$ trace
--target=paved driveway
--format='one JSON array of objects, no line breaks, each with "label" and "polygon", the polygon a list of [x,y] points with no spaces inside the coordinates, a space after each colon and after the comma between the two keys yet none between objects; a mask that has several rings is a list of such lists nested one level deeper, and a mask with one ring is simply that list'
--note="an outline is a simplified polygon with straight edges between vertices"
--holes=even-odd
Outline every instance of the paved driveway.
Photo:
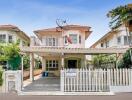
[{"label": "paved driveway", "polygon": [[0,100],[132,100],[132,93],[120,93],[122,94],[117,94],[113,96],[19,96],[15,94],[0,94]]},{"label": "paved driveway", "polygon": [[46,78],[41,78],[37,80],[36,80],[32,83],[25,87],[24,86],[24,90],[22,91],[28,92],[33,91],[31,92],[37,91],[41,91],[39,92],[44,91],[59,91],[60,89],[60,78],[58,77],[44,77]]}]

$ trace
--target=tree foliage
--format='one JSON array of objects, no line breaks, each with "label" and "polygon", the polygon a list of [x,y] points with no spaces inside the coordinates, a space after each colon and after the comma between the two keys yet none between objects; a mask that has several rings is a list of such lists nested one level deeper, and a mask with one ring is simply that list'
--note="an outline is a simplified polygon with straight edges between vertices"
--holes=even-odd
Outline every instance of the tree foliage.
[{"label": "tree foliage", "polygon": [[116,60],[116,59],[115,55],[109,55],[99,54],[101,55],[96,55],[92,57],[92,61],[93,65],[97,67],[101,67],[101,64],[107,63],[105,64],[109,63],[117,61]]},{"label": "tree foliage", "polygon": [[121,58],[118,62],[118,67],[121,68],[130,68],[132,63],[131,60],[130,51],[132,51],[132,49],[130,49],[125,52],[127,53],[124,53],[122,59]]},{"label": "tree foliage", "polygon": [[9,69],[14,70],[18,70],[21,62],[21,58],[20,53],[19,55],[20,50],[17,43],[16,44],[12,43],[13,44],[9,44],[3,45],[1,43],[0,47],[1,51],[0,49],[0,61],[7,61]]},{"label": "tree foliage", "polygon": [[112,9],[112,10],[108,12],[107,17],[110,18],[111,18],[110,24],[109,22],[111,28],[113,29],[117,28],[124,23],[127,25],[129,22],[130,21],[132,20],[132,7],[127,5],[123,5],[125,6],[121,6],[114,8],[116,9]]}]

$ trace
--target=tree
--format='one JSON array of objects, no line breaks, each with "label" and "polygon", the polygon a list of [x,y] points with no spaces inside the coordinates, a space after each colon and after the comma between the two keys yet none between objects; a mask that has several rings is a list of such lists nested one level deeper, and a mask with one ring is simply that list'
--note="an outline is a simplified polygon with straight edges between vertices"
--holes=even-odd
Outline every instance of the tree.
[{"label": "tree", "polygon": [[109,22],[111,28],[113,29],[117,28],[123,24],[125,24],[125,27],[128,27],[129,25],[129,23],[132,19],[132,6],[128,5],[124,5],[126,6],[121,6],[117,7],[114,9],[113,9],[107,13],[107,17],[110,18],[111,18],[110,24]]},{"label": "tree", "polygon": [[0,54],[0,61],[7,61],[7,62],[9,69],[14,70],[18,70],[21,62],[21,58],[20,53],[19,55],[20,50],[17,43],[14,44],[13,42],[12,44],[0,45],[1,48],[0,49],[1,49]]},{"label": "tree", "polygon": [[29,55],[23,55],[23,66],[25,70],[29,68],[30,66],[30,60]]},{"label": "tree", "polygon": [[[110,24],[109,22],[111,28],[114,29],[116,29],[120,26],[124,24],[126,29],[127,39],[127,41],[129,45],[130,47],[131,45],[129,38],[129,35],[131,40],[131,35],[130,31],[129,27],[130,29],[130,24],[132,21],[132,5],[130,4],[128,5],[121,6],[114,8],[116,9],[112,9],[112,10],[108,12],[107,17],[110,18],[111,18]],[[130,56],[132,54],[131,49],[129,53],[130,53]],[[132,55],[131,57],[131,63],[132,61]]]},{"label": "tree", "polygon": [[[116,61],[116,59],[115,55],[110,55],[100,54],[98,55],[94,55],[92,58],[92,62],[94,66],[94,67],[98,68],[102,68],[101,67],[102,64],[109,65],[107,64],[112,63]],[[106,65],[105,67],[107,67]]]},{"label": "tree", "polygon": [[118,68],[131,68],[131,63],[132,65],[130,53],[128,52],[132,51],[132,49],[130,49],[125,52],[127,53],[124,53],[122,59],[121,58],[118,62]]}]

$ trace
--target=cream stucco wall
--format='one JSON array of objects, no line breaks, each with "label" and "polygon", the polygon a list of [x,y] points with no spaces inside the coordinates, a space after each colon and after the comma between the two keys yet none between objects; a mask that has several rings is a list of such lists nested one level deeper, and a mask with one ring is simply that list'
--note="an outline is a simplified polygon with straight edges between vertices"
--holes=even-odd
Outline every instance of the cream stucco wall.
[{"label": "cream stucco wall", "polygon": [[6,42],[7,44],[9,40],[8,36],[10,36],[10,34],[13,38],[13,42],[16,42],[19,38],[20,40],[20,46],[24,45],[23,42],[27,43],[28,42],[30,41],[27,41],[23,38],[19,36],[19,33],[12,31],[0,30],[0,34],[5,34],[6,36]]},{"label": "cream stucco wall", "polygon": [[[41,47],[42,46],[46,46],[46,37],[53,37],[58,39],[58,47],[62,47],[73,48],[85,48],[85,32],[84,32],[77,30],[67,30],[69,31],[65,31],[61,33],[56,33],[54,32],[50,33],[50,32],[46,34],[41,35],[41,39],[40,40],[36,39],[37,40],[33,39],[35,37],[31,37],[31,41],[32,39],[31,43],[32,45],[30,46],[33,46],[34,42],[35,41],[39,43]],[[70,43],[66,44],[64,42],[64,37],[67,36],[69,37],[70,34],[77,34],[77,43],[75,44],[72,43],[71,45]],[[81,37],[81,43],[79,43],[79,34]]]},{"label": "cream stucco wall", "polygon": [[[85,58],[86,60],[85,55],[65,55],[64,58],[64,67],[67,68],[68,66],[67,67],[68,63],[67,65],[68,61],[67,63],[66,60],[77,60],[77,68],[85,67]],[[50,71],[47,72],[52,73],[56,76],[60,76],[61,65],[61,61],[62,57],[60,56],[56,56],[52,55],[50,56],[46,56],[42,58],[44,59],[42,63],[42,67],[43,71],[47,71],[46,68],[46,63],[44,62],[47,60],[58,60],[59,62],[58,70]],[[80,65],[78,61],[80,60]],[[45,61],[44,61],[44,60],[45,60]]]},{"label": "cream stucco wall", "polygon": [[[128,47],[128,45],[124,45],[124,36],[127,36],[127,34],[124,26],[122,26],[118,28],[119,29],[116,29],[120,31],[118,32],[113,35],[111,35],[111,36],[106,38],[100,42],[94,47],[97,48],[106,48],[105,43],[107,42],[105,41],[109,41],[109,47],[119,48],[123,48]],[[117,38],[120,37],[121,37],[121,42],[119,45],[117,42]],[[104,47],[101,47],[101,43],[103,43],[104,45]]]}]

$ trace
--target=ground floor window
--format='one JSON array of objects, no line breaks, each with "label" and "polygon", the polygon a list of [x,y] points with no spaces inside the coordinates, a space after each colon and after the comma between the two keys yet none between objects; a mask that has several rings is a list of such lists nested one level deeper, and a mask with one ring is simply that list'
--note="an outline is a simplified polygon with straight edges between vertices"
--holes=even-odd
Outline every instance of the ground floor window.
[{"label": "ground floor window", "polygon": [[58,70],[58,68],[59,64],[57,63],[59,63],[58,60],[46,60],[46,69],[47,71],[51,71]]}]

